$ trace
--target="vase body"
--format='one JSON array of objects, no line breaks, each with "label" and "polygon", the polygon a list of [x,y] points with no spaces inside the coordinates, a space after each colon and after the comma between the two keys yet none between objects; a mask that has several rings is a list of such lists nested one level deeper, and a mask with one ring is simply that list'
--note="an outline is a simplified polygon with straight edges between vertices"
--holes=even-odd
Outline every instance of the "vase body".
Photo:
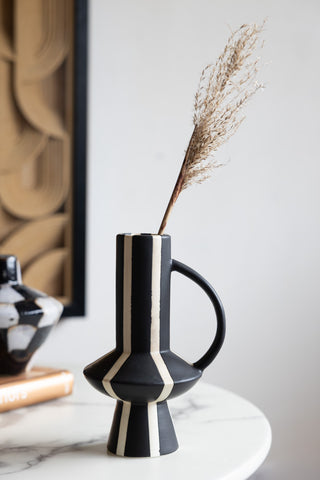
[{"label": "vase body", "polygon": [[63,308],[62,304],[55,299],[43,293],[23,285],[21,278],[20,266],[16,257],[12,255],[0,255],[0,374],[18,374],[24,371],[36,350],[42,345],[48,336],[52,328],[58,321],[62,312]]},{"label": "vase body", "polygon": [[[122,234],[117,236],[116,280],[116,349],[86,367],[84,373],[89,382],[98,390],[116,399],[117,404],[108,443],[108,451],[121,456],[157,456],[173,452],[179,447],[167,404],[167,400],[185,392],[193,386],[201,376],[202,372],[201,364],[189,364],[170,351],[170,290],[171,272],[175,270],[179,271],[179,263],[171,260],[171,238],[167,235],[136,234]],[[224,333],[224,317],[222,312],[219,346],[216,342],[216,354],[223,341]]]}]

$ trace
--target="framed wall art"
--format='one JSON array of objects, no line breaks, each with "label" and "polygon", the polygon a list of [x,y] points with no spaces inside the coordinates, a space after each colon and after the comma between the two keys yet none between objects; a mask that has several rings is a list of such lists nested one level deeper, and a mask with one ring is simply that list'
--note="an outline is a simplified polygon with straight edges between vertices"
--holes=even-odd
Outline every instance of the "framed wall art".
[{"label": "framed wall art", "polygon": [[85,307],[86,141],[87,39],[87,0],[0,0],[0,254],[15,254],[20,261],[24,283],[59,299],[64,303],[64,316],[84,316]]}]

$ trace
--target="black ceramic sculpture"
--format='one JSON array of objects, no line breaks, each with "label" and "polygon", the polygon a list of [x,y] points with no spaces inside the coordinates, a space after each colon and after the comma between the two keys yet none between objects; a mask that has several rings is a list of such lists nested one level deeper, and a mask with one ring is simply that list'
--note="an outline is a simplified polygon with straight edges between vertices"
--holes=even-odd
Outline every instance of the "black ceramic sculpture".
[{"label": "black ceramic sculpture", "polygon": [[0,374],[17,374],[23,372],[27,366],[34,352],[41,346],[60,317],[63,307],[61,303],[55,299],[22,284],[20,266],[15,256],[11,255],[0,255]]},{"label": "black ceramic sculpture", "polygon": [[[203,371],[213,360],[222,346],[225,332],[225,320],[223,307],[216,293],[209,283],[195,271],[180,262],[171,259],[171,238],[167,235],[135,234],[122,234],[117,236],[116,291],[116,349],[86,367],[84,373],[91,385],[101,392],[116,399],[117,403],[108,443],[108,450],[117,455],[124,456],[143,457],[164,455],[174,451],[179,447],[166,401],[185,392],[193,386],[201,376]],[[172,270],[181,273],[195,282],[207,293],[215,309],[217,321],[216,335],[211,346],[202,358],[193,364],[189,364],[170,351],[170,280]]]}]

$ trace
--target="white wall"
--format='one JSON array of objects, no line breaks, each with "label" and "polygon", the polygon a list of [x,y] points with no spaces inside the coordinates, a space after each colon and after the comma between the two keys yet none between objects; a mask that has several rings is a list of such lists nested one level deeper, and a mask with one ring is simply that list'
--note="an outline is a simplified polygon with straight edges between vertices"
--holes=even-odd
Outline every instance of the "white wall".
[{"label": "white wall", "polygon": [[[88,186],[88,313],[86,319],[67,320],[58,327],[40,356],[43,361],[86,364],[114,347],[114,294],[115,234],[124,231],[157,231],[192,129],[193,99],[201,69],[221,52],[232,27],[269,18],[266,28],[263,61],[269,63],[262,75],[268,88],[253,99],[247,110],[247,120],[219,156],[220,160],[230,160],[227,166],[218,170],[210,181],[183,192],[166,230],[172,235],[173,256],[196,269],[211,281],[221,296],[227,313],[228,329],[225,345],[215,362],[205,373],[205,380],[233,390],[255,402],[268,416],[273,427],[274,441],[270,457],[257,478],[284,479],[319,478],[320,466],[318,455],[320,441],[319,428],[319,271],[320,211],[319,112],[320,103],[319,30],[320,4],[315,0],[294,1],[282,0],[195,0],[121,1],[91,0],[90,5],[90,51]],[[197,359],[211,341],[213,320],[209,302],[197,287],[175,274],[172,295],[172,342],[174,349],[188,360]]]}]

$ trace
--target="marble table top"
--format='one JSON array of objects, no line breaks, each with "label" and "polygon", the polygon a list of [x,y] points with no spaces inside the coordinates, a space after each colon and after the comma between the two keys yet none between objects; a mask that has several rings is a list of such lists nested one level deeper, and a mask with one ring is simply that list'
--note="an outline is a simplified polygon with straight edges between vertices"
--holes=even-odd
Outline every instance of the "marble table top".
[{"label": "marble table top", "polygon": [[92,389],[82,376],[80,369],[69,369],[75,373],[75,388],[72,396],[37,405],[0,414],[0,476],[8,476],[8,480],[64,479],[69,478],[85,479],[89,477],[99,480],[108,478],[138,480],[158,480],[180,478],[186,480],[197,478],[203,480],[243,480],[249,478],[259,467],[267,456],[271,443],[271,430],[267,420],[260,410],[246,400],[230,392],[205,383],[201,380],[195,387],[183,396],[168,402],[180,446],[178,451],[169,455],[153,458],[121,458],[106,453],[106,443],[115,405],[113,400]]}]

